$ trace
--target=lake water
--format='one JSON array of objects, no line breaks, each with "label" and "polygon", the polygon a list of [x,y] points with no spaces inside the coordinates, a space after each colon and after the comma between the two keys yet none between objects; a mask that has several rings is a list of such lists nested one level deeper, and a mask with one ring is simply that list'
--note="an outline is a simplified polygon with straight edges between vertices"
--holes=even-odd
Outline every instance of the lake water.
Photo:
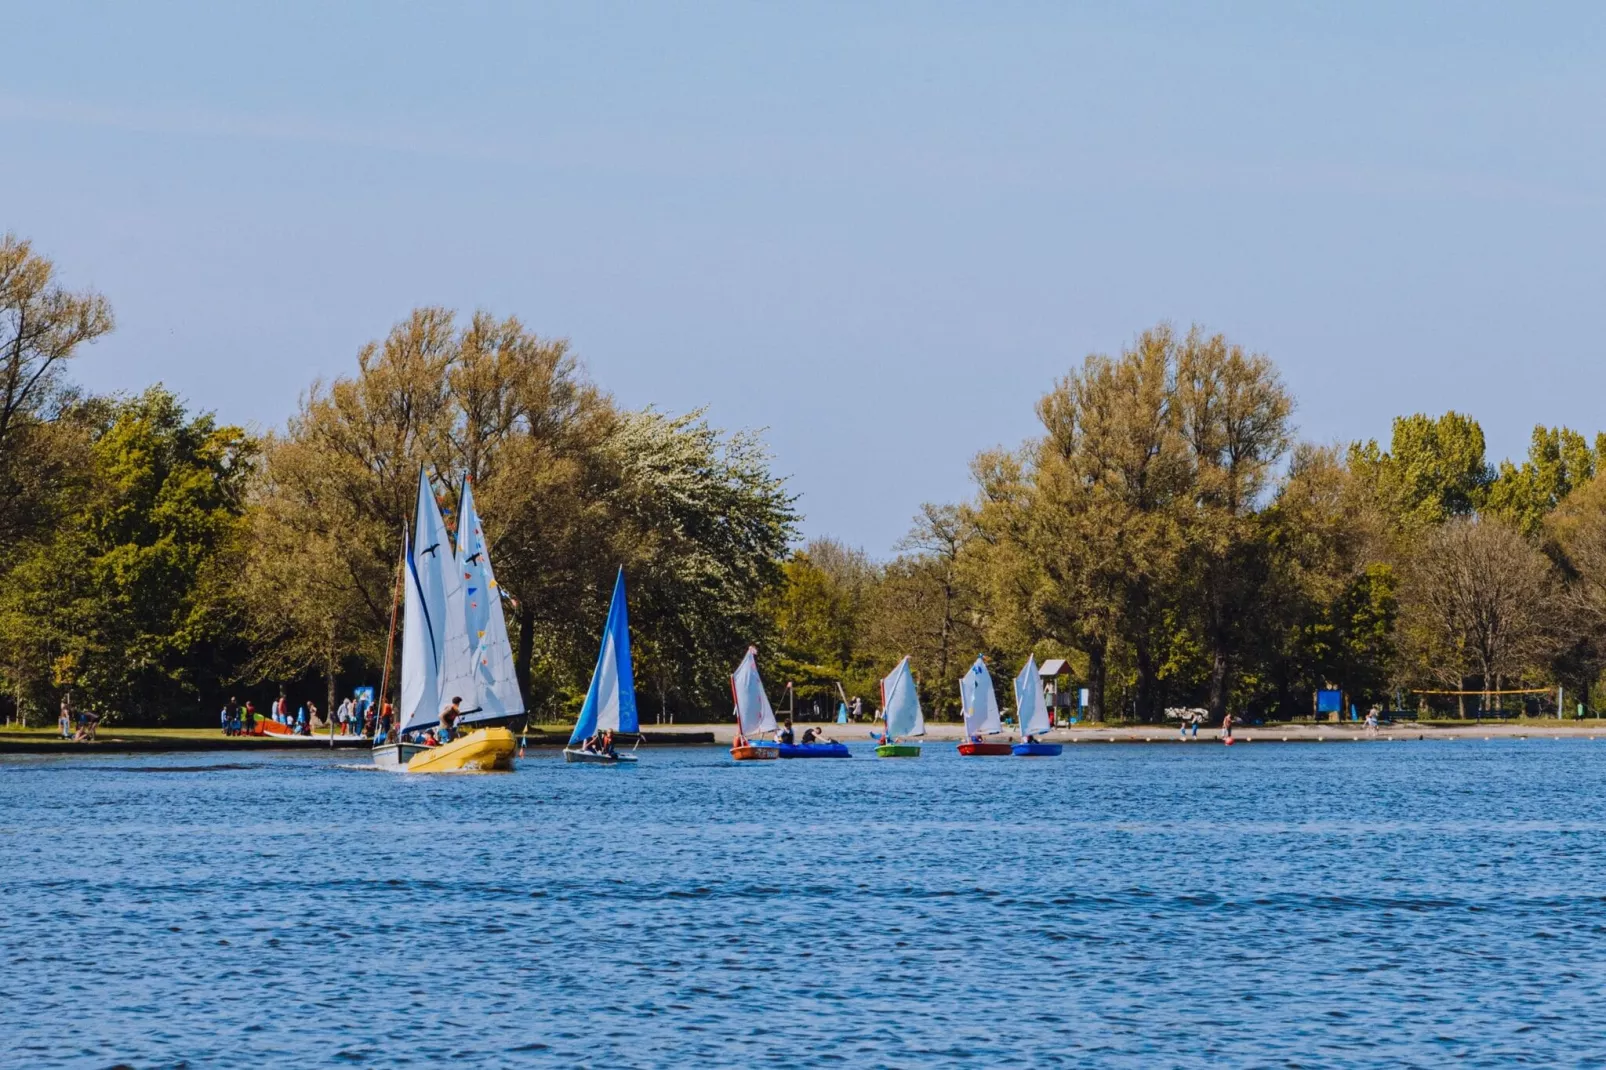
[{"label": "lake water", "polygon": [[551,752],[532,753],[512,775],[417,777],[360,770],[350,755],[0,758],[0,1065],[35,1067],[332,1065],[857,1066],[1600,1064],[1606,1049],[1606,741],[1478,741],[1303,744],[1073,745],[1060,760],[960,759],[946,743],[916,759],[734,763],[718,748],[649,749],[635,770],[566,766]]}]

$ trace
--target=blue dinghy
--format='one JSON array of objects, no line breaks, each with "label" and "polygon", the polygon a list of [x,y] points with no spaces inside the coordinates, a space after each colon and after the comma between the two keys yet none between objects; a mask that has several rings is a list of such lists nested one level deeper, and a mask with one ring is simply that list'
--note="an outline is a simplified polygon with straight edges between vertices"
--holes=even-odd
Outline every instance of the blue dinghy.
[{"label": "blue dinghy", "polygon": [[1022,742],[1013,745],[1011,753],[1015,756],[1035,756],[1044,757],[1061,755],[1063,750],[1063,744],[1035,742],[1029,743]]},{"label": "blue dinghy", "polygon": [[779,743],[779,755],[782,759],[797,758],[846,758],[851,757],[848,747],[842,742],[830,742],[826,743],[794,744]]}]

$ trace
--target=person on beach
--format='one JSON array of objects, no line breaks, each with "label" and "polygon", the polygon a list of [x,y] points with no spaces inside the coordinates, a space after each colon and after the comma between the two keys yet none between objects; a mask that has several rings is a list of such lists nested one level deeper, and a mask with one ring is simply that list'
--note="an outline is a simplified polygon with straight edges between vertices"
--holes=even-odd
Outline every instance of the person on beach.
[{"label": "person on beach", "polygon": [[70,696],[64,696],[60,705],[59,724],[60,733],[63,739],[71,739],[73,720]]},{"label": "person on beach", "polygon": [[1233,718],[1231,712],[1226,712],[1223,717],[1221,735],[1222,741],[1232,740],[1232,732]]}]

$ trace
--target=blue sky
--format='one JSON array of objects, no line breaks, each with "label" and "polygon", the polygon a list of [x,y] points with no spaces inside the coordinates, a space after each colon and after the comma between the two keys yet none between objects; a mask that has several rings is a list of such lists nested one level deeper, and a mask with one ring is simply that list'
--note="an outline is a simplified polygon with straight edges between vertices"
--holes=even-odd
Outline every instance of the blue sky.
[{"label": "blue sky", "polygon": [[1606,5],[878,3],[819,4],[147,4],[8,4],[0,97],[0,227],[32,238],[74,284],[98,287],[116,308],[120,326],[75,371],[95,389],[136,389],[157,379],[229,420],[277,426],[312,379],[346,373],[359,346],[424,302],[517,314],[540,333],[569,337],[597,380],[627,406],[707,407],[716,424],[761,427],[802,501],[808,535],[832,534],[887,554],[921,501],[966,496],[971,455],[1033,434],[1033,401],[1088,351],[1113,352],[1153,322],[1200,323],[1275,358],[1297,396],[1300,433],[1319,442],[1384,435],[1394,414],[1460,408],[1483,422],[1493,455],[1520,454],[1536,421],[1606,430],[1601,313],[1606,275]]}]

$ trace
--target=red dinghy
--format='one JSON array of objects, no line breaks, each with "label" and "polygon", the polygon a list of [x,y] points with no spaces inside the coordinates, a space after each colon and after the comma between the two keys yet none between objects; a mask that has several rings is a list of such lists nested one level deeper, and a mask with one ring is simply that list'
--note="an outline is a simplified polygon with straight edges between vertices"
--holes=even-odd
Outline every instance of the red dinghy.
[{"label": "red dinghy", "polygon": [[1007,756],[1012,754],[1013,749],[1012,744],[1005,742],[966,742],[958,745],[958,753],[963,756]]}]

